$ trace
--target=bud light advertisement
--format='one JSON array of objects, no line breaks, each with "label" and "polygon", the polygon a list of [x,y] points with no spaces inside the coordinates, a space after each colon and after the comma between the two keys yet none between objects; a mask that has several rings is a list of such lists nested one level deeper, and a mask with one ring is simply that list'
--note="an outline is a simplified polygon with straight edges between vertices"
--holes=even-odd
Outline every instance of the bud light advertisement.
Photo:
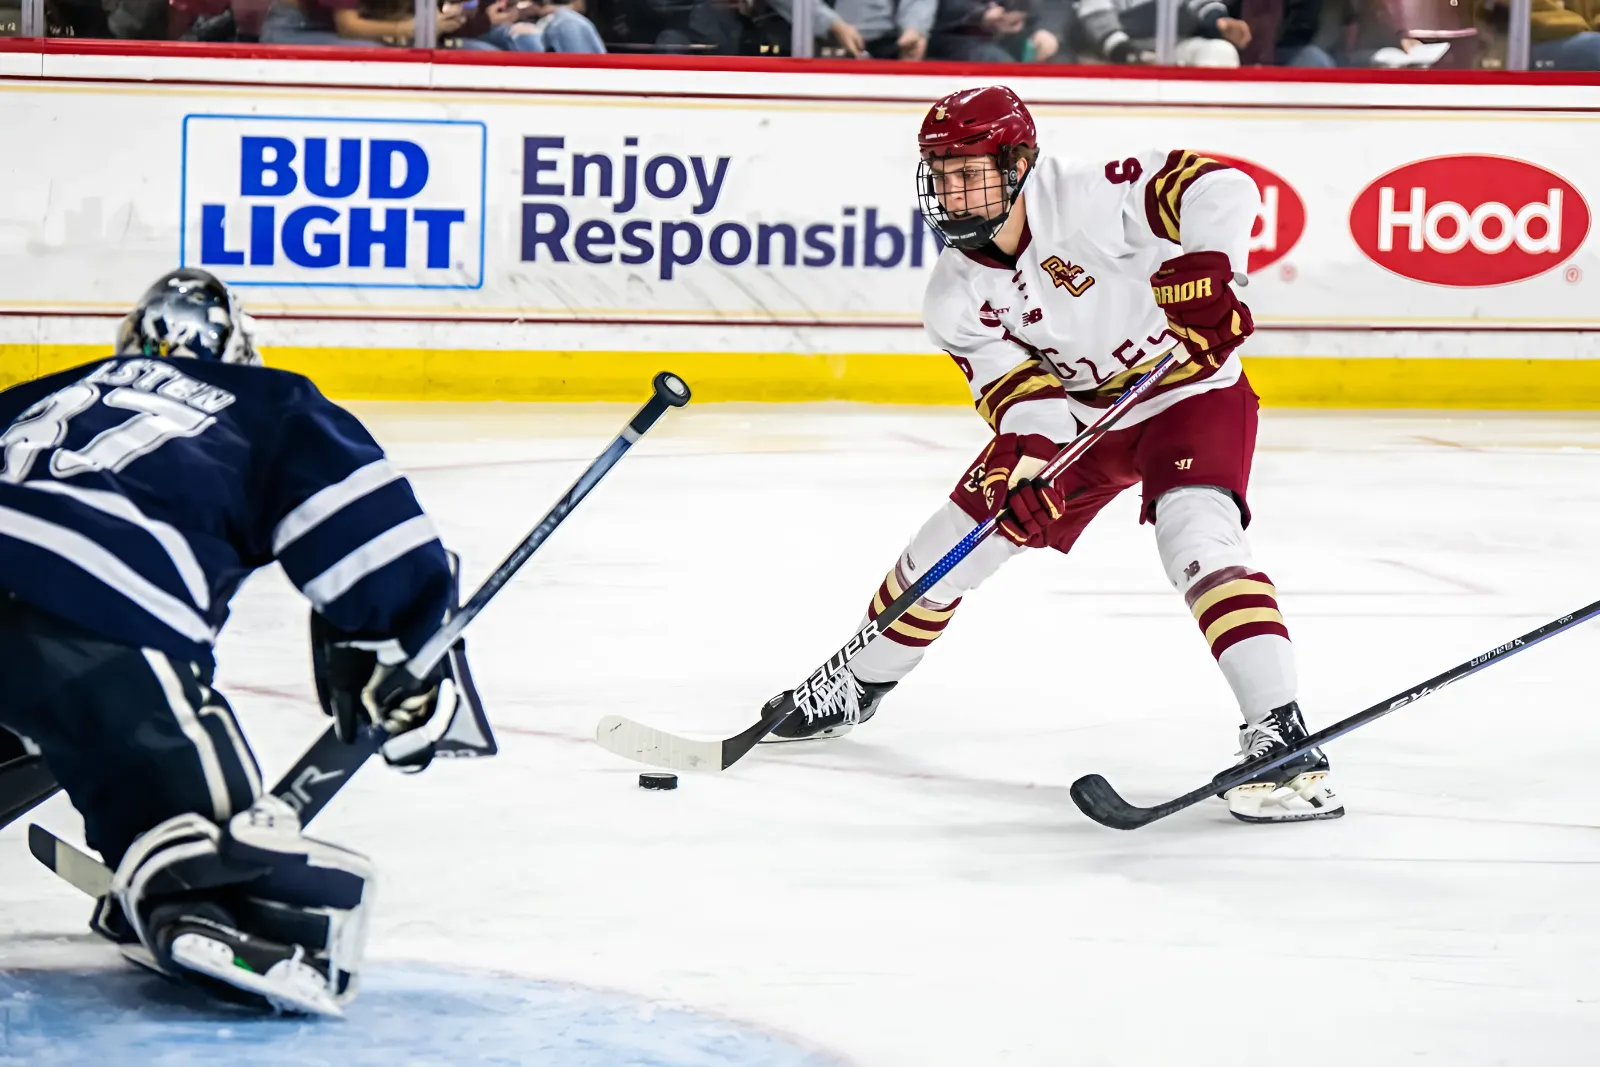
[{"label": "bud light advertisement", "polygon": [[305,118],[231,115],[187,115],[183,129],[181,265],[207,269],[231,285],[365,289],[478,289],[484,285],[487,130],[483,122]]}]

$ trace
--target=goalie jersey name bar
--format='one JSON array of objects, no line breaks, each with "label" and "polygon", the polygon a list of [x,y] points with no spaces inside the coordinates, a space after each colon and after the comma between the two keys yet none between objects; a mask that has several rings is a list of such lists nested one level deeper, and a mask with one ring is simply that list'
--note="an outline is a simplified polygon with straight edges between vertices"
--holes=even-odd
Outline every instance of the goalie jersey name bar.
[{"label": "goalie jersey name bar", "polygon": [[354,417],[325,398],[305,377],[276,369],[195,361],[117,357],[19,385],[0,394],[0,583],[18,598],[118,643],[159,650],[186,661],[208,664],[232,596],[247,575],[275,560],[329,622],[350,633],[398,636],[409,653],[422,644],[446,608],[450,583],[443,549],[407,482],[390,467],[381,449]]}]

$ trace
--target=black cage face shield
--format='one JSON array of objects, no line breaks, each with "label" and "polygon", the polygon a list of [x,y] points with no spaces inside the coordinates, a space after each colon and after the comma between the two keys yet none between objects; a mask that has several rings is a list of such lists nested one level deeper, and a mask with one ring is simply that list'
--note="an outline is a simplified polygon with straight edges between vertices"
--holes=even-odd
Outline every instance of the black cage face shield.
[{"label": "black cage face shield", "polygon": [[924,155],[918,164],[917,187],[919,208],[928,225],[940,235],[948,246],[959,249],[976,249],[990,242],[1004,225],[1023,184],[1017,165],[1018,154],[1013,146],[1006,146],[994,155]]}]

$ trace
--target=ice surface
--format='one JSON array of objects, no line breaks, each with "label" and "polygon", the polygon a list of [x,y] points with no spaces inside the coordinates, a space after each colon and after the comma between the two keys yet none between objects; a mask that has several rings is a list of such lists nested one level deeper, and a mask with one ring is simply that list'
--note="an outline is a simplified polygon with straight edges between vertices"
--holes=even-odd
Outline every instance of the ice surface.
[{"label": "ice surface", "polygon": [[[1230,1066],[1263,1059],[1319,1067],[1594,1065],[1600,1030],[1600,809],[1592,773],[1600,748],[1594,625],[1561,636],[1337,742],[1329,749],[1349,816],[1324,825],[1245,827],[1212,803],[1131,834],[1094,826],[1067,799],[1072,778],[1099,770],[1136,804],[1162,800],[1199,785],[1232,756],[1236,711],[1192,620],[1165,580],[1131,494],[1111,505],[1069,557],[1030,553],[967,599],[944,639],[868,725],[836,743],[761,748],[725,775],[683,775],[677,792],[643,792],[633,766],[593,745],[594,722],[615,712],[702,737],[730,734],[845,640],[897,551],[983,443],[984,427],[968,410],[697,405],[670,415],[595,491],[470,633],[472,660],[503,750],[499,758],[405,776],[371,765],[315,826],[324,836],[371,852],[383,872],[371,945],[374,988],[411,978],[415,961],[694,1008],[862,1065]],[[1600,420],[1584,417],[1305,415],[1266,412],[1252,493],[1257,559],[1276,582],[1301,662],[1303,705],[1314,729],[1600,597]],[[359,405],[464,559],[469,586],[492,568],[630,414],[631,407]],[[272,775],[322,728],[310,684],[304,604],[276,571],[249,582],[222,643],[221,681]],[[30,860],[18,825],[0,835],[0,968],[115,966],[113,951],[84,940],[85,902]],[[59,797],[36,816],[69,836],[77,820]],[[366,1047],[400,1046],[403,1031],[372,1023]],[[534,1048],[503,1062],[583,1063]]]},{"label": "ice surface", "polygon": [[229,1067],[285,1067],[298,1064],[367,1067],[396,1064],[534,1063],[586,1067],[834,1067],[840,1061],[782,1034],[620,994],[494,974],[465,974],[434,967],[390,967],[377,968],[342,1022],[296,1018],[268,1018],[218,1006],[195,988],[170,984],[155,976],[105,970],[23,969],[0,971],[0,1064],[34,1067],[104,1067],[117,1063],[146,1067],[185,1067],[192,1064],[225,1064]]}]

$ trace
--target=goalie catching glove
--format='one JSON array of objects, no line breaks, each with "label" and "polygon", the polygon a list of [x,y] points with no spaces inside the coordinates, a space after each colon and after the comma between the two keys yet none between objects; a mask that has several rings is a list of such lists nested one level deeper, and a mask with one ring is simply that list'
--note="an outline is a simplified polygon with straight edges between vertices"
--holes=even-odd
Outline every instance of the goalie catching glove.
[{"label": "goalie catching glove", "polygon": [[1233,274],[1227,254],[1215,251],[1187,253],[1166,261],[1150,279],[1154,299],[1166,315],[1170,328],[1181,340],[1191,360],[1203,360],[1213,367],[1218,366],[1253,330],[1253,319],[1247,306],[1239,300],[1230,285]]},{"label": "goalie catching glove", "polygon": [[[436,742],[448,727],[456,711],[457,689],[444,660],[421,681],[411,680],[404,668],[407,655],[397,640],[363,640],[335,629],[319,612],[311,612],[311,638],[314,675],[319,700],[325,712],[333,718],[336,735],[348,745],[356,742],[363,726],[377,727],[392,737],[381,749],[389,764],[409,770],[422,770],[431,760]],[[376,696],[381,684],[396,671],[411,682],[384,702]]]}]

